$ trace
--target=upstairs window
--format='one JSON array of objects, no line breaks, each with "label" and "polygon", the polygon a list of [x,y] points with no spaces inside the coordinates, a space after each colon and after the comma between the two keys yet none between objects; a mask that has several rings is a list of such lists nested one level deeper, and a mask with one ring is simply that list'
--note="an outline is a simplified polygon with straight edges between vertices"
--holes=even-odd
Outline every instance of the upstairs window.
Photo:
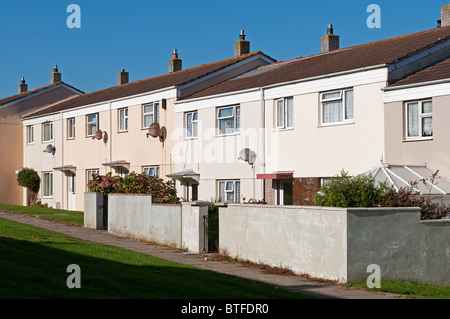
[{"label": "upstairs window", "polygon": [[53,122],[47,122],[42,124],[42,140],[44,143],[53,141]]},{"label": "upstairs window", "polygon": [[353,122],[354,116],[353,111],[354,107],[353,96],[353,89],[349,89],[345,90],[339,90],[330,92],[320,93],[321,107],[321,124],[325,125],[347,123]]},{"label": "upstairs window", "polygon": [[98,114],[91,114],[86,116],[86,128],[87,136],[94,136],[98,130],[99,127],[98,122]]},{"label": "upstairs window", "polygon": [[128,108],[122,108],[124,109],[119,109],[119,132],[128,131]]},{"label": "upstairs window", "polygon": [[72,118],[68,118],[67,123],[67,133],[68,139],[74,139],[75,137],[75,119],[74,117]]},{"label": "upstairs window", "polygon": [[232,106],[226,107],[218,108],[217,113],[217,119],[218,135],[222,135],[235,133],[240,131],[240,106]]},{"label": "upstairs window", "polygon": [[186,137],[190,138],[191,137],[193,138],[198,136],[198,112],[196,111],[192,112],[189,112],[185,114],[186,122]]},{"label": "upstairs window", "polygon": [[34,129],[32,125],[28,126],[27,127],[27,144],[33,144],[34,142]]},{"label": "upstairs window", "polygon": [[284,129],[285,128],[293,128],[293,99],[294,98],[291,97],[287,98],[277,99],[275,102],[275,108],[276,128]]},{"label": "upstairs window", "polygon": [[428,100],[426,101],[421,101],[406,103],[406,135],[407,139],[424,139],[433,137],[432,114],[432,101]]},{"label": "upstairs window", "polygon": [[151,124],[155,122],[159,122],[159,102],[155,102],[153,103],[147,104],[143,106],[143,128],[149,128]]}]

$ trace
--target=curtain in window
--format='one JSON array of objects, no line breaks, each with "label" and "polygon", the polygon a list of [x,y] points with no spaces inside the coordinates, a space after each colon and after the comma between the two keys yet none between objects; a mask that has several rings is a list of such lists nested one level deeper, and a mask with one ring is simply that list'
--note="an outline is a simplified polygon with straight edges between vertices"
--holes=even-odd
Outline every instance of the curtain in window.
[{"label": "curtain in window", "polygon": [[432,117],[423,117],[422,120],[422,136],[425,137],[429,137],[433,136]]},{"label": "curtain in window", "polygon": [[236,202],[240,202],[240,182],[238,181],[236,182],[235,183],[235,190],[236,196],[235,200]]},{"label": "curtain in window", "polygon": [[43,135],[44,135],[43,139],[44,141],[48,141],[52,140],[52,124],[50,123],[48,123],[43,125]]},{"label": "curtain in window", "polygon": [[284,127],[284,100],[278,100],[276,101],[276,105],[277,111],[276,109],[277,119],[277,127]]},{"label": "curtain in window", "polygon": [[219,197],[220,201],[225,201],[226,197],[225,196],[225,182],[219,182]]},{"label": "curtain in window", "polygon": [[342,101],[337,101],[335,102],[329,102],[323,103],[323,123],[329,123],[340,122],[343,120],[342,107]]},{"label": "curtain in window", "polygon": [[236,110],[236,131],[240,131],[240,108],[238,105],[235,110]]},{"label": "curtain in window", "polygon": [[286,109],[286,127],[293,127],[293,98],[287,98],[286,101],[287,106]]},{"label": "curtain in window", "polygon": [[419,136],[419,118],[418,107],[418,103],[409,103],[407,106],[407,121],[408,121],[407,125],[407,129],[408,137],[412,137]]},{"label": "curtain in window", "polygon": [[353,91],[351,90],[347,91],[345,91],[345,119],[353,119],[354,117],[353,112],[354,104]]},{"label": "curtain in window", "polygon": [[187,116],[187,135],[188,137],[192,137],[193,136],[192,133],[192,113],[188,113]]},{"label": "curtain in window", "polygon": [[219,126],[220,134],[225,134],[232,133],[235,131],[234,128],[234,119],[232,118],[224,120],[219,120]]}]

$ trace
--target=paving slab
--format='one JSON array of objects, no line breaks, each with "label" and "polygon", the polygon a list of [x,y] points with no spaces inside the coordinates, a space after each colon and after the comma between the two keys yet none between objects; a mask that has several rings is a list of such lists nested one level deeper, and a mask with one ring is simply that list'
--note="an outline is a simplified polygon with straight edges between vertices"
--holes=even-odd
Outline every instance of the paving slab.
[{"label": "paving slab", "polygon": [[74,237],[85,241],[94,242],[115,246],[175,262],[193,266],[225,274],[233,275],[252,280],[259,281],[309,295],[329,299],[398,299],[404,296],[394,294],[375,292],[346,287],[339,284],[330,283],[294,275],[287,275],[266,273],[258,268],[238,263],[232,263],[208,257],[208,255],[191,253],[178,249],[158,245],[131,238],[117,236],[109,233],[105,230],[97,230],[75,225],[71,225],[34,216],[18,213],[4,211],[0,210],[0,218],[6,219],[54,231]]}]

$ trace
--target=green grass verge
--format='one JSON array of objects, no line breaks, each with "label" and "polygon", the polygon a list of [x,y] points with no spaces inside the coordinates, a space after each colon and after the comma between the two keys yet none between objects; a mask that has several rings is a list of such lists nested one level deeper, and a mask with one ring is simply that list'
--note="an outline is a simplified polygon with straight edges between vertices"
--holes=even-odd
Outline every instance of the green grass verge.
[{"label": "green grass verge", "polygon": [[84,225],[84,213],[81,211],[70,211],[58,209],[49,208],[41,207],[34,207],[24,206],[5,204],[0,204],[0,210],[4,210],[14,212],[22,213],[30,215],[39,216],[39,217],[78,225]]},{"label": "green grass verge", "polygon": [[446,286],[438,286],[408,282],[408,283],[389,281],[381,281],[380,286],[382,288],[378,288],[368,289],[366,282],[360,281],[348,282],[346,286],[360,288],[372,291],[385,292],[399,294],[404,295],[405,298],[418,299],[450,299],[450,287]]},{"label": "green grass verge", "polygon": [[[84,241],[68,236],[36,227],[22,224],[0,218],[0,298],[37,298],[41,299],[52,298],[107,298],[140,299],[144,298],[161,299],[251,299],[255,298],[270,299],[292,299],[313,297],[291,292],[287,290],[258,282],[175,263],[139,253],[107,245]],[[66,282],[71,273],[67,273],[67,267],[73,263],[81,268],[81,288],[68,289]]]}]

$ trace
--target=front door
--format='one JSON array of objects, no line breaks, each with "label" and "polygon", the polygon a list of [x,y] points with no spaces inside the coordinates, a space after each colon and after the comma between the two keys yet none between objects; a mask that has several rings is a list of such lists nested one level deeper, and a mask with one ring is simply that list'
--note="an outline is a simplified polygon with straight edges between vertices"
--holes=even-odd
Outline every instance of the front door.
[{"label": "front door", "polygon": [[75,174],[76,173],[70,172],[68,176],[68,210],[76,210],[75,203]]}]

